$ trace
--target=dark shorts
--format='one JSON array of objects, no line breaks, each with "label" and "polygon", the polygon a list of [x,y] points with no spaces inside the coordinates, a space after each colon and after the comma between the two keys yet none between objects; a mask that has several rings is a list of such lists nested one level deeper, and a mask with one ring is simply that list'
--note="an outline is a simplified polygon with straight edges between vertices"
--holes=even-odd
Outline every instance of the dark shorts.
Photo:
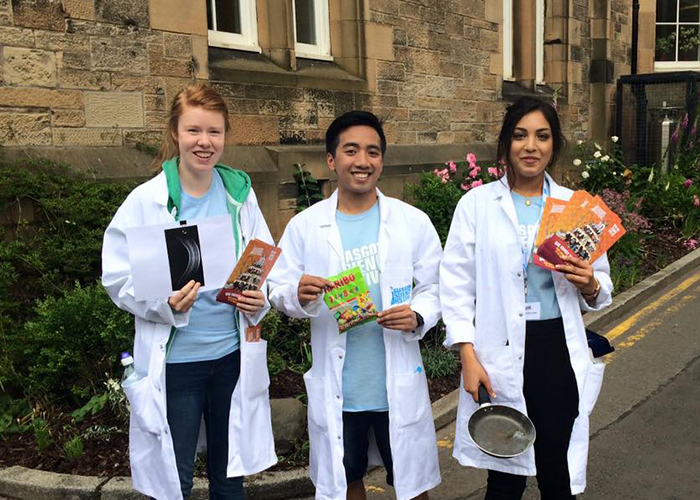
[{"label": "dark shorts", "polygon": [[343,425],[344,453],[343,464],[345,469],[347,485],[361,480],[367,471],[368,461],[369,435],[370,427],[374,432],[376,442],[387,472],[386,483],[393,486],[393,464],[390,445],[388,411],[367,411],[363,412],[343,412]]}]

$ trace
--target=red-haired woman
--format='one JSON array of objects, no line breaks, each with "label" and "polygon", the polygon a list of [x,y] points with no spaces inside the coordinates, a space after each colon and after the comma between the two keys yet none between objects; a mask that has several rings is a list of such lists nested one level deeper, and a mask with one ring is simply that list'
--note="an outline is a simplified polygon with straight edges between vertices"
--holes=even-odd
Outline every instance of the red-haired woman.
[{"label": "red-haired woman", "polygon": [[270,417],[265,341],[247,342],[244,333],[247,326],[258,323],[270,307],[262,291],[246,291],[235,307],[217,302],[216,291],[198,292],[200,285],[192,280],[168,299],[137,301],[134,296],[133,281],[125,234],[126,228],[229,214],[234,228],[235,256],[239,257],[248,241],[254,238],[272,242],[247,174],[218,163],[224,149],[225,135],[229,128],[227,105],[212,88],[202,83],[192,83],[175,96],[159,153],[160,173],[130,193],[105,232],[103,252],[103,284],[116,305],[134,314],[136,330],[134,348],[135,371],[144,377],[126,389],[131,405],[130,438],[130,458],[134,488],[147,495],[162,500],[189,498],[192,488],[194,463],[202,419],[206,427],[207,466],[212,499],[244,499],[242,476],[262,471],[276,462]]}]

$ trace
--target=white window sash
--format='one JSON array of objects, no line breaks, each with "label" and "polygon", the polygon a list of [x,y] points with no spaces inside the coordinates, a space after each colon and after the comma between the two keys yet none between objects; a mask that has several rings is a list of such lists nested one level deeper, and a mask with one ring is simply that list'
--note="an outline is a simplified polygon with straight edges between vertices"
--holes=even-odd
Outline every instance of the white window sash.
[{"label": "white window sash", "polygon": [[545,10],[545,4],[544,0],[536,0],[536,58],[536,84],[545,84],[544,65],[544,32]]},{"label": "white window sash", "polygon": [[696,25],[700,26],[700,19],[696,22],[687,22],[685,21],[681,23],[680,18],[680,0],[676,0],[676,18],[675,22],[661,22],[655,23],[655,26],[674,26],[677,32],[675,47],[675,61],[665,61],[655,62],[654,65],[655,70],[664,71],[695,69],[700,67],[700,60],[696,61],[679,61],[680,33],[680,25]]},{"label": "white window sash", "polygon": [[296,57],[332,61],[333,58],[331,54],[330,39],[329,13],[328,0],[315,0],[314,5],[314,12],[317,44],[314,45],[297,42],[296,25],[297,27],[296,16],[295,1],[293,3],[294,20],[293,18],[295,46],[295,53]]},{"label": "white window sash", "polygon": [[513,67],[513,7],[512,0],[503,0],[503,17],[502,28],[503,34],[502,38],[503,52],[503,80],[514,80]]},{"label": "white window sash", "polygon": [[216,30],[216,4],[215,0],[209,0],[212,10],[212,17],[213,29],[208,29],[208,41],[210,46],[249,51],[262,52],[258,43],[257,22],[257,18],[255,0],[240,0],[241,34],[220,31]]}]

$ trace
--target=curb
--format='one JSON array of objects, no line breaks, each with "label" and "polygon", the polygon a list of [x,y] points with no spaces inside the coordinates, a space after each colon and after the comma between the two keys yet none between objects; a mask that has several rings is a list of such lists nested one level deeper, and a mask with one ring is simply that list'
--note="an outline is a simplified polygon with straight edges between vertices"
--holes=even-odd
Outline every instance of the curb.
[{"label": "curb", "polygon": [[[0,496],[16,500],[144,500],[144,496],[134,491],[129,477],[103,478],[63,474],[29,469],[18,465],[0,470]],[[586,326],[592,329],[601,329],[627,314],[647,300],[650,296],[687,273],[700,266],[700,249],[692,252],[621,294],[615,297],[613,305],[600,312],[585,314],[584,319]],[[246,494],[250,500],[281,500],[312,495],[314,490],[306,467],[287,471],[264,472],[245,478]],[[456,389],[432,404],[433,415],[436,431],[455,421],[460,389]],[[205,500],[209,499],[207,482],[196,478],[191,500]]]}]

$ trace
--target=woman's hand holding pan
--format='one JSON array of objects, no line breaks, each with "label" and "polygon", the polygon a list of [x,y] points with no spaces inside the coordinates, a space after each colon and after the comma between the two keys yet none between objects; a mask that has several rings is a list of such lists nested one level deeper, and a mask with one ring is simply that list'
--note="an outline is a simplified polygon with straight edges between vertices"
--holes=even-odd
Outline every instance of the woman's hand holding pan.
[{"label": "woman's hand holding pan", "polygon": [[473,348],[473,344],[469,343],[463,343],[460,347],[460,354],[462,366],[462,372],[465,390],[471,395],[475,402],[479,402],[478,391],[480,385],[484,386],[488,392],[491,398],[497,397],[491,386],[490,380],[483,367],[477,358]]}]

